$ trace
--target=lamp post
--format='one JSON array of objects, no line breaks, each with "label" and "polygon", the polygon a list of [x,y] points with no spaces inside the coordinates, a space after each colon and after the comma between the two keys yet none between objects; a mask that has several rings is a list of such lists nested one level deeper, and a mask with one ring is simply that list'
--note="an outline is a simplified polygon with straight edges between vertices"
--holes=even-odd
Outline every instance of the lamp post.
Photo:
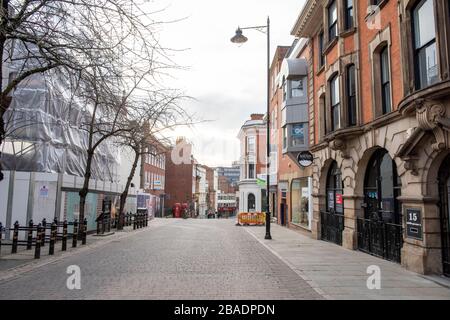
[{"label": "lamp post", "polygon": [[[231,42],[235,43],[240,44],[247,42],[248,38],[244,36],[242,30],[254,29],[267,34],[267,39],[267,152],[266,181],[267,185],[266,198],[266,232],[265,239],[270,240],[272,239],[270,229],[270,224],[271,218],[269,202],[270,198],[269,196],[270,194],[270,153],[271,155],[270,146],[270,122],[271,118],[270,113],[270,19],[268,16],[267,21],[267,25],[263,26],[246,27],[242,28],[238,27],[235,36],[231,38]],[[264,32],[263,30],[267,30]]]}]

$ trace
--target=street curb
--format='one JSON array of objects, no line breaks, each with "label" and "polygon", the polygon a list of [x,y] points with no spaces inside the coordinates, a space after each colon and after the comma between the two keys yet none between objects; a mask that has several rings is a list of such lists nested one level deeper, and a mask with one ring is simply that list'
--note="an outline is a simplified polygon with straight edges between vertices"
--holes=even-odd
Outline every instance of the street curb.
[{"label": "street curb", "polygon": [[295,266],[285,259],[275,251],[263,241],[260,239],[252,232],[247,228],[244,228],[248,233],[267,249],[284,263],[293,271],[300,277],[315,291],[326,300],[335,300],[332,296],[328,295],[323,291],[319,288],[319,287],[314,281],[310,279],[304,274],[300,271],[295,268]]}]

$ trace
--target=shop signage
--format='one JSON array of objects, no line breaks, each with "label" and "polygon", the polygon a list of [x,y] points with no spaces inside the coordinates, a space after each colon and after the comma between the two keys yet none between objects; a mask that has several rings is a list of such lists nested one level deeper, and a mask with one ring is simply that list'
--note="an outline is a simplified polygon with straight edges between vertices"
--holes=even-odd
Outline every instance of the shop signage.
[{"label": "shop signage", "polygon": [[336,194],[336,204],[341,205],[343,204],[343,195],[341,194]]},{"label": "shop signage", "polygon": [[303,151],[305,152],[300,152],[297,158],[299,164],[303,167],[308,167],[312,165],[313,164],[314,158],[312,154],[308,151]]},{"label": "shop signage", "polygon": [[406,234],[408,238],[416,239],[419,240],[423,240],[423,230],[421,214],[421,209],[419,208],[407,208],[406,211]]}]

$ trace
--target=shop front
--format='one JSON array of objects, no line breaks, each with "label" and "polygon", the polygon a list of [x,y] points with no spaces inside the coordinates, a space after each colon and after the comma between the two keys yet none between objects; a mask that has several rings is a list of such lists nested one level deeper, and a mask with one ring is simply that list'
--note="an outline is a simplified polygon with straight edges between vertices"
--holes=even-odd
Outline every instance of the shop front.
[{"label": "shop front", "polygon": [[311,205],[312,203],[311,187],[312,183],[312,179],[308,177],[291,180],[291,223],[292,224],[308,230],[311,230],[312,209]]}]

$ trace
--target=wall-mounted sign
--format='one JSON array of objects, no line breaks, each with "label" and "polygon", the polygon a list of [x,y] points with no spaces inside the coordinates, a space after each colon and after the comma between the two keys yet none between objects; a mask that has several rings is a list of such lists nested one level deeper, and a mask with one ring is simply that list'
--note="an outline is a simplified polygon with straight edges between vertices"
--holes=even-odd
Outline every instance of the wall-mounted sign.
[{"label": "wall-mounted sign", "polygon": [[45,185],[43,186],[39,189],[39,196],[43,198],[48,198],[49,196],[49,190]]},{"label": "wall-mounted sign", "polygon": [[303,167],[308,167],[312,165],[313,164],[314,158],[312,154],[308,151],[303,151],[305,152],[300,152],[297,158],[299,164]]},{"label": "wall-mounted sign", "polygon": [[341,205],[343,204],[343,195],[341,194],[336,194],[336,204]]},{"label": "wall-mounted sign", "polygon": [[419,240],[423,240],[423,230],[421,213],[421,209],[419,208],[407,208],[406,211],[406,234],[408,238],[416,239]]}]

